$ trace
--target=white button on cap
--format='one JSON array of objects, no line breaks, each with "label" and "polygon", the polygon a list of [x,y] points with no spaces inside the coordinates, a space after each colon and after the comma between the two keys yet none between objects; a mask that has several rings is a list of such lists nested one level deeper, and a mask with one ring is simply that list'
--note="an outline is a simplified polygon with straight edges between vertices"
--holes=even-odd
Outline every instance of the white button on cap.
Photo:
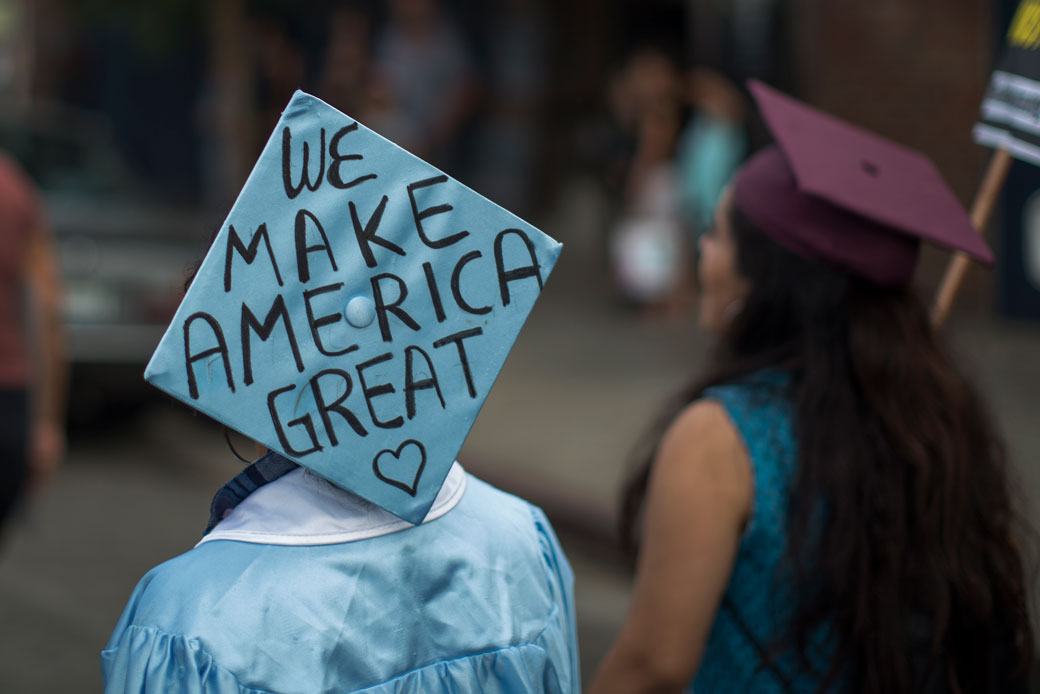
[{"label": "white button on cap", "polygon": [[374,301],[364,296],[355,296],[348,301],[345,308],[344,313],[346,320],[353,326],[357,328],[364,328],[371,324],[375,317]]}]

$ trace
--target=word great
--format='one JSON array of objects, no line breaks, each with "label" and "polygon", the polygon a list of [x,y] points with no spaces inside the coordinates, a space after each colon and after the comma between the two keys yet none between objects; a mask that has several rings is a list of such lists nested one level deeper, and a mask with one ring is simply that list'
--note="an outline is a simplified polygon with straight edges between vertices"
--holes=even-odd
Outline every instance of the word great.
[{"label": "word great", "polygon": [[[353,410],[345,404],[355,388],[350,373],[343,368],[331,367],[322,370],[309,379],[302,394],[296,394],[297,385],[291,384],[272,390],[267,396],[267,407],[279,441],[286,454],[301,457],[322,450],[313,415],[306,411],[302,416],[286,421],[281,411],[296,412],[295,403],[301,395],[309,395],[331,446],[340,445],[335,423],[344,422],[359,437],[368,437],[369,430]],[[409,345],[403,349],[402,359],[392,352],[387,352],[353,365],[370,425],[384,429],[397,429],[417,416],[416,394],[429,389],[444,410],[447,406],[437,370],[429,352],[416,345]],[[478,327],[458,332],[434,341],[431,345],[435,351],[452,345],[470,398],[475,398],[477,394],[473,381],[465,340],[483,335],[482,329]],[[388,409],[386,397],[398,392],[391,379],[384,378],[388,371],[403,372],[404,411],[397,410],[392,400]],[[294,445],[289,436],[290,430],[295,430],[298,441],[302,433],[304,443]],[[332,415],[339,417],[334,422]]]}]

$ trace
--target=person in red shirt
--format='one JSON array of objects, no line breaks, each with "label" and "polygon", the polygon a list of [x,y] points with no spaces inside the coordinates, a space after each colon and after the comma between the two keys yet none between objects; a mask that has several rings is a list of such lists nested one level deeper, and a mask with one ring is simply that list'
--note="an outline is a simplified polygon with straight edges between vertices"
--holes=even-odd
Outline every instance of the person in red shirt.
[{"label": "person in red shirt", "polygon": [[0,466],[0,528],[4,524],[27,487],[44,485],[51,478],[64,449],[64,409],[66,374],[60,316],[60,287],[51,237],[37,193],[24,172],[8,157],[0,153],[0,314]]}]

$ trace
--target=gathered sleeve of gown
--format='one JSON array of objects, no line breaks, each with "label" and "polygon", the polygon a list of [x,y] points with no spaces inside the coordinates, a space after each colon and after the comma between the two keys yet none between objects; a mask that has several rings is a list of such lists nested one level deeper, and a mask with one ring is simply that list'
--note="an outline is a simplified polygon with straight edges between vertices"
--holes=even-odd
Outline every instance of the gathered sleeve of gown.
[{"label": "gathered sleeve of gown", "polygon": [[[180,635],[171,635],[154,628],[132,626],[123,632],[119,642],[102,653],[105,694],[125,693],[176,692],[180,694],[271,694],[269,690],[250,687],[241,683],[233,673],[219,665],[197,640]],[[412,671],[385,682],[354,691],[370,694],[402,694],[418,692],[443,692],[447,694],[465,694],[473,692],[516,694],[531,692],[570,692],[579,690],[569,687],[570,678],[578,672],[576,668],[569,673],[555,671],[551,657],[552,639],[539,643],[524,644],[439,662]],[[541,678],[532,677],[532,673],[543,673]]]}]

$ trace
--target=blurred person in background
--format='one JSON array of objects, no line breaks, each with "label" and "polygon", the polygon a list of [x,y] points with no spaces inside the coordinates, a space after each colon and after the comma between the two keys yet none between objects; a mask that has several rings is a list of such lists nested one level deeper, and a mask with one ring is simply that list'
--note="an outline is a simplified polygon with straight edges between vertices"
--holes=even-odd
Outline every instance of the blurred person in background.
[{"label": "blurred person in background", "polygon": [[4,466],[0,487],[0,528],[10,516],[28,487],[41,487],[51,480],[64,450],[64,413],[66,374],[60,316],[60,288],[54,249],[41,204],[33,185],[13,160],[0,151],[0,324],[0,461]]},{"label": "blurred person in background", "polygon": [[269,16],[262,14],[252,20],[250,27],[250,39],[254,59],[255,81],[254,101],[257,117],[254,124],[256,130],[252,133],[253,147],[256,152],[260,152],[280,117],[284,106],[296,91],[303,87],[306,74],[306,61],[294,28],[288,20],[275,15]]},{"label": "blurred person in background", "polygon": [[[360,8],[353,5],[345,5],[335,9],[330,15],[328,23],[329,36],[323,59],[319,78],[317,95],[339,110],[369,125],[365,117],[367,97],[373,81],[371,55],[371,22],[367,14]],[[380,133],[391,139],[389,135]]]},{"label": "blurred person in background", "polygon": [[436,0],[393,0],[389,5],[390,13],[387,24],[376,41],[374,59],[382,106],[392,106],[393,116],[385,113],[380,117],[392,121],[399,132],[387,136],[412,153],[457,177],[464,163],[463,142],[464,128],[475,112],[480,91],[471,54],[461,31]]},{"label": "blurred person in background", "polygon": [[[913,180],[901,179],[904,160],[881,160],[888,143],[850,144],[863,135],[762,87],[755,94],[761,108],[777,114],[769,123],[781,146],[769,146],[740,168],[719,204],[712,229],[700,238],[698,323],[717,338],[715,360],[665,417],[647,461],[626,489],[622,526],[627,539],[640,542],[634,595],[626,622],[588,690],[593,694],[649,692],[842,692],[882,694],[1025,691],[1033,655],[1018,515],[1012,504],[1008,463],[995,428],[975,390],[948,356],[910,285],[921,237],[991,259],[956,200],[932,171]],[[803,191],[801,179],[816,161],[815,178],[857,180],[861,185],[838,190],[846,204]],[[863,203],[863,189],[878,176],[885,176],[883,202]],[[921,218],[938,221],[924,229],[916,225]]]},{"label": "blurred person in background", "polygon": [[634,148],[627,163],[622,192],[622,205],[609,236],[609,248],[615,283],[622,297],[644,311],[648,317],[674,315],[680,307],[687,254],[679,206],[679,195],[674,163],[676,145],[683,122],[684,104],[680,71],[673,60],[660,48],[646,47],[635,51],[625,63],[611,88],[612,107],[619,126],[631,134]]},{"label": "blurred person in background", "polygon": [[496,6],[487,30],[488,55],[484,71],[487,80],[486,113],[480,120],[475,150],[474,181],[485,196],[502,206],[522,215],[529,212],[533,197],[539,142],[537,123],[546,81],[546,23],[540,4],[534,0],[508,0]]},{"label": "blurred person in background", "polygon": [[414,147],[421,148],[416,138],[416,127],[412,115],[404,110],[387,70],[378,68],[372,54],[372,22],[368,14],[359,6],[348,4],[334,10],[329,19],[329,35],[320,70],[317,95],[331,105],[394,142],[410,142]]},{"label": "blurred person in background", "polygon": [[695,242],[709,228],[722,191],[745,156],[746,150],[745,126],[747,109],[744,97],[737,86],[720,73],[702,68],[693,68],[687,76],[687,92],[693,110],[681,133],[676,160],[679,195],[687,228],[691,231]]}]

